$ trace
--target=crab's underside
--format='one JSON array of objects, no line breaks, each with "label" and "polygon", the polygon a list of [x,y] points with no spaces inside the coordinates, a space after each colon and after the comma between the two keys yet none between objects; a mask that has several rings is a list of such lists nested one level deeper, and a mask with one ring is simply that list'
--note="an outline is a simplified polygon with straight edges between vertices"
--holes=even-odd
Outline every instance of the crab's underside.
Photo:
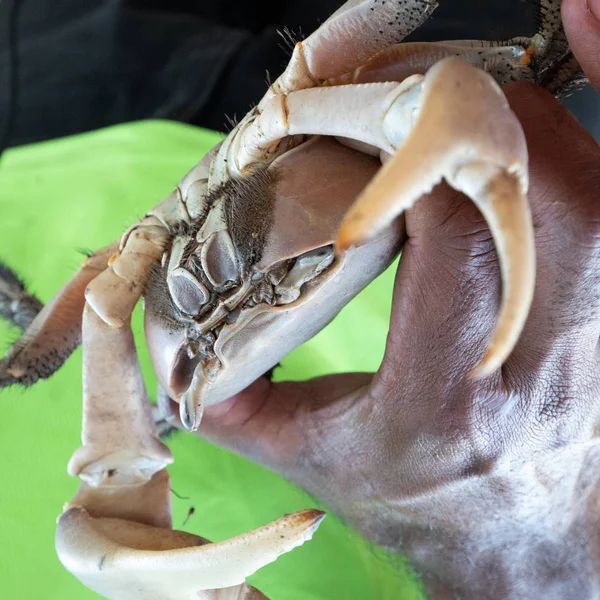
[{"label": "crab's underside", "polygon": [[[176,190],[117,241],[94,253],[58,294],[39,313],[0,364],[0,384],[30,384],[53,373],[83,339],[84,383],[83,445],[69,462],[69,473],[82,479],[79,490],[58,520],[57,549],[61,562],[87,586],[108,598],[265,598],[243,581],[257,569],[310,538],[324,516],[314,509],[290,515],[249,533],[216,544],[171,528],[168,476],[165,469],[173,458],[156,433],[130,330],[130,316],[138,300],[144,295],[147,342],[160,385],[160,396],[178,401],[182,425],[196,430],[204,407],[227,399],[274,366],[288,352],[317,333],[357,293],[391,263],[406,239],[401,213],[442,180],[473,199],[486,219],[494,238],[502,269],[503,294],[496,329],[474,376],[486,376],[501,366],[516,342],[527,315],[534,287],[533,231],[527,200],[527,150],[522,130],[498,84],[529,79],[558,94],[581,77],[560,25],[560,1],[542,0],[542,26],[537,36],[498,43],[470,41],[400,44],[401,40],[431,15],[435,0],[351,0],[294,50],[289,65],[255,109],[181,181]],[[27,306],[32,317],[40,307],[22,295],[6,306]],[[0,297],[10,297],[9,277],[0,278]]]}]

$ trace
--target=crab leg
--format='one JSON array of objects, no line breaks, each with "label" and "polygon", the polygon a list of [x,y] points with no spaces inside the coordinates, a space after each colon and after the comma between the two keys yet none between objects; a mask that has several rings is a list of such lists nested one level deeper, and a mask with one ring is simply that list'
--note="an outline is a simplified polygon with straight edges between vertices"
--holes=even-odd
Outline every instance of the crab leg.
[{"label": "crab leg", "polygon": [[121,327],[127,322],[143,292],[144,287],[153,265],[159,263],[170,234],[158,217],[150,215],[145,217],[126,232],[122,238],[119,251],[110,258],[107,269],[92,281],[86,290],[85,296],[87,301],[106,323],[114,327]]},{"label": "crab leg", "polygon": [[172,460],[170,452],[159,440],[152,421],[151,411],[136,355],[130,325],[114,328],[104,322],[87,304],[83,316],[84,388],[83,447],[76,451],[68,466],[70,474],[80,476],[83,480],[74,499],[67,505],[58,520],[56,540],[57,553],[64,566],[90,588],[110,599],[160,599],[253,600],[265,599],[263,595],[245,584],[245,578],[283,554],[311,538],[324,516],[321,511],[309,510],[290,515],[252,531],[218,543],[211,543],[200,537],[171,529],[169,477],[164,468]]},{"label": "crab leg", "polygon": [[84,406],[82,436],[83,446],[76,451],[68,465],[69,475],[80,477],[94,487],[107,487],[142,484],[172,461],[170,450],[153,434],[153,422],[144,383],[139,369],[133,336],[129,327],[113,328],[108,325],[86,303],[83,319],[83,338]]},{"label": "crab leg", "polygon": [[441,60],[453,56],[460,56],[466,61],[490,74],[498,83],[503,84],[518,80],[534,80],[534,74],[531,67],[532,55],[536,48],[535,40],[525,40],[522,45],[510,45],[492,46],[490,42],[470,41],[430,42],[402,43],[386,48],[375,55],[357,69],[340,77],[327,81],[327,85],[336,85],[353,83],[401,81],[414,74],[425,74],[430,67]]},{"label": "crab leg", "polygon": [[287,94],[293,91],[316,86],[321,81],[344,74],[356,68],[376,53],[386,47],[400,42],[426,20],[437,6],[436,0],[414,0],[410,2],[367,0],[349,0],[327,19],[322,26],[305,40],[296,44],[290,61],[285,71],[272,85],[263,102],[267,101],[274,95]]},{"label": "crab leg", "polygon": [[107,268],[109,258],[118,248],[117,241],[88,256],[76,273],[41,310],[30,323],[23,335],[10,349],[0,361],[0,388],[17,383],[31,385],[41,378],[47,378],[56,371],[79,345],[81,337],[82,314],[85,301],[84,291],[89,283]]},{"label": "crab leg", "polygon": [[457,57],[441,60],[424,76],[414,75],[399,83],[377,83],[302,90],[273,98],[257,117],[240,130],[238,142],[231,145],[237,152],[228,156],[228,167],[242,173],[254,162],[271,161],[275,140],[299,134],[329,135],[356,141],[378,149],[385,165],[348,212],[339,230],[338,249],[342,250],[370,239],[443,179],[472,198],[488,222],[499,254],[503,280],[503,298],[498,320],[487,353],[473,375],[484,376],[496,370],[510,353],[523,327],[532,299],[534,284],[534,259],[533,230],[526,195],[528,183],[526,142],[521,127],[497,84],[489,75]]}]

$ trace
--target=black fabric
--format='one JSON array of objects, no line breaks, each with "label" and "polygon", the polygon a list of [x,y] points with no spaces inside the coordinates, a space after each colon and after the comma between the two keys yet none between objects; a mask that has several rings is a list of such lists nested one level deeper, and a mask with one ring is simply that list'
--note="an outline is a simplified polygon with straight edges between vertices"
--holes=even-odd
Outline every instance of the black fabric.
[{"label": "black fabric", "polygon": [[[241,117],[265,93],[267,72],[275,79],[289,59],[290,49],[278,32],[286,26],[298,36],[310,33],[341,4],[341,0],[228,0],[53,0],[0,0],[0,130],[9,121],[8,146],[18,145],[77,133],[127,121],[154,118],[179,120],[218,130],[226,130],[226,115]],[[422,40],[474,38],[495,39],[532,34],[536,28],[536,2],[529,0],[457,0],[443,2],[430,21],[411,37]],[[8,44],[11,6],[16,7],[15,29],[17,80],[12,87],[9,80]],[[9,111],[9,90],[14,92],[14,112]]]}]

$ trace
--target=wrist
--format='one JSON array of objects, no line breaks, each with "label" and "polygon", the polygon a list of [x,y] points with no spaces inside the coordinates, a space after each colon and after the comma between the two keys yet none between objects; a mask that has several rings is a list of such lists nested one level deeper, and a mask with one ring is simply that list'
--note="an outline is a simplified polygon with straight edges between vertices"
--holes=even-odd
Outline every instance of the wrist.
[{"label": "wrist", "polygon": [[478,598],[592,598],[599,592],[600,546],[597,541],[600,498],[600,443],[566,446],[534,462],[504,461],[485,474],[457,479],[418,496],[399,494],[395,497],[353,506],[348,515],[348,521],[374,543],[407,556],[428,587],[431,598]]}]

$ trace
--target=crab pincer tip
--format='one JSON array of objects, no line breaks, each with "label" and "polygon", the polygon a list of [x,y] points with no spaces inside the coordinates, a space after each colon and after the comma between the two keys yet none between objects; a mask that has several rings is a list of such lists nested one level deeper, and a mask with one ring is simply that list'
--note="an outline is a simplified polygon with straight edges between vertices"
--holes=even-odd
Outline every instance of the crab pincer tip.
[{"label": "crab pincer tip", "polygon": [[340,227],[335,245],[335,250],[338,252],[342,252],[347,250],[352,246],[358,247],[367,241],[364,235],[361,234],[359,227],[361,220],[359,217],[351,216],[344,219]]},{"label": "crab pincer tip", "polygon": [[476,380],[482,379],[491,375],[501,367],[503,362],[501,357],[491,349],[488,349],[484,357],[480,363],[472,369],[469,375],[471,379]]},{"label": "crab pincer tip", "polygon": [[310,539],[319,527],[326,516],[326,512],[316,509],[308,509],[292,515],[299,521],[298,526],[303,529],[304,533],[307,537],[304,539]]}]

